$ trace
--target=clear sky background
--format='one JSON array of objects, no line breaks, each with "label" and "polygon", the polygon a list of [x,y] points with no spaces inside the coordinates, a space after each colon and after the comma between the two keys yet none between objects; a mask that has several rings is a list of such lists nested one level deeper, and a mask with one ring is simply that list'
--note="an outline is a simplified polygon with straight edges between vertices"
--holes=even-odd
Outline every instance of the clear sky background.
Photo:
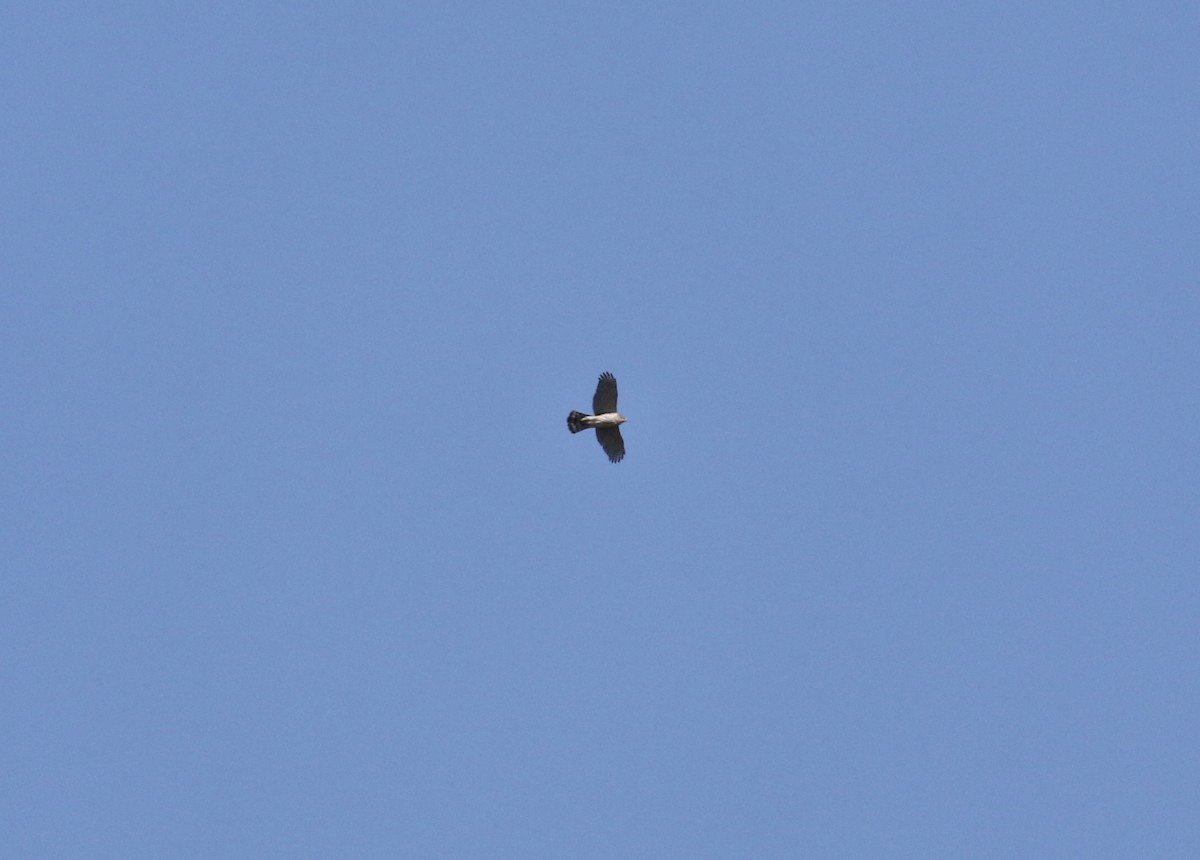
[{"label": "clear sky background", "polygon": [[[1200,158],[1200,7],[1184,3],[442,3],[10,3],[0,15],[0,854],[16,858],[864,858],[1194,858],[1200,855]],[[606,369],[619,377],[628,457],[611,466],[592,436],[565,429]]]}]

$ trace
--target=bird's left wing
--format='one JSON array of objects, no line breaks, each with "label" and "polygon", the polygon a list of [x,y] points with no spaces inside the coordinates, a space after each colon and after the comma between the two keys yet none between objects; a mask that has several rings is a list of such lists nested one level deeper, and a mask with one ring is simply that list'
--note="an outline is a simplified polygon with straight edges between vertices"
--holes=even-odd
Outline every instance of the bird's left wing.
[{"label": "bird's left wing", "polygon": [[613,427],[601,427],[596,429],[597,439],[611,462],[616,463],[621,461],[625,454],[625,448],[619,428]]}]

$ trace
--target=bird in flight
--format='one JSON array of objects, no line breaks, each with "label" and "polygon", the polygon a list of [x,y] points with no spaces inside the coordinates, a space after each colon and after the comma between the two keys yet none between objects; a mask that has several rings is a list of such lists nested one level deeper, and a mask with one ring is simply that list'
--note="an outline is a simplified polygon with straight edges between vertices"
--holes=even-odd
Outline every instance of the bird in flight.
[{"label": "bird in flight", "polygon": [[601,373],[593,399],[593,415],[588,415],[575,411],[570,412],[567,418],[567,425],[571,433],[576,433],[587,428],[595,428],[598,441],[612,463],[620,462],[625,454],[624,443],[618,427],[628,419],[617,413],[617,399],[618,395],[616,379],[610,372]]}]

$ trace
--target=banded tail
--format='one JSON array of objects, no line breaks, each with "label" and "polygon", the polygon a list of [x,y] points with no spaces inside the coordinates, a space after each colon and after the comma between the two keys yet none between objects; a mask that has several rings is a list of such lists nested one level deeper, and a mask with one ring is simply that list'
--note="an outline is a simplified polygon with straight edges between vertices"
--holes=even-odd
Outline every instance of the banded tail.
[{"label": "banded tail", "polygon": [[576,433],[588,428],[583,423],[582,419],[588,417],[583,413],[576,411],[571,411],[567,418],[567,426],[571,433]]}]

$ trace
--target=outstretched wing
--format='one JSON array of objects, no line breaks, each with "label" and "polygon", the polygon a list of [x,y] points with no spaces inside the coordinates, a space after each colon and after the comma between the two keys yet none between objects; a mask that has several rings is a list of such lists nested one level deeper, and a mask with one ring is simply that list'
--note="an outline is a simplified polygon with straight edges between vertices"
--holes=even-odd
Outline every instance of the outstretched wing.
[{"label": "outstretched wing", "polygon": [[621,461],[625,453],[623,439],[618,427],[601,427],[596,429],[597,439],[611,462],[616,463]]},{"label": "outstretched wing", "polygon": [[600,377],[593,400],[593,414],[602,414],[617,412],[617,401],[618,395],[616,379],[611,373],[605,372]]}]

